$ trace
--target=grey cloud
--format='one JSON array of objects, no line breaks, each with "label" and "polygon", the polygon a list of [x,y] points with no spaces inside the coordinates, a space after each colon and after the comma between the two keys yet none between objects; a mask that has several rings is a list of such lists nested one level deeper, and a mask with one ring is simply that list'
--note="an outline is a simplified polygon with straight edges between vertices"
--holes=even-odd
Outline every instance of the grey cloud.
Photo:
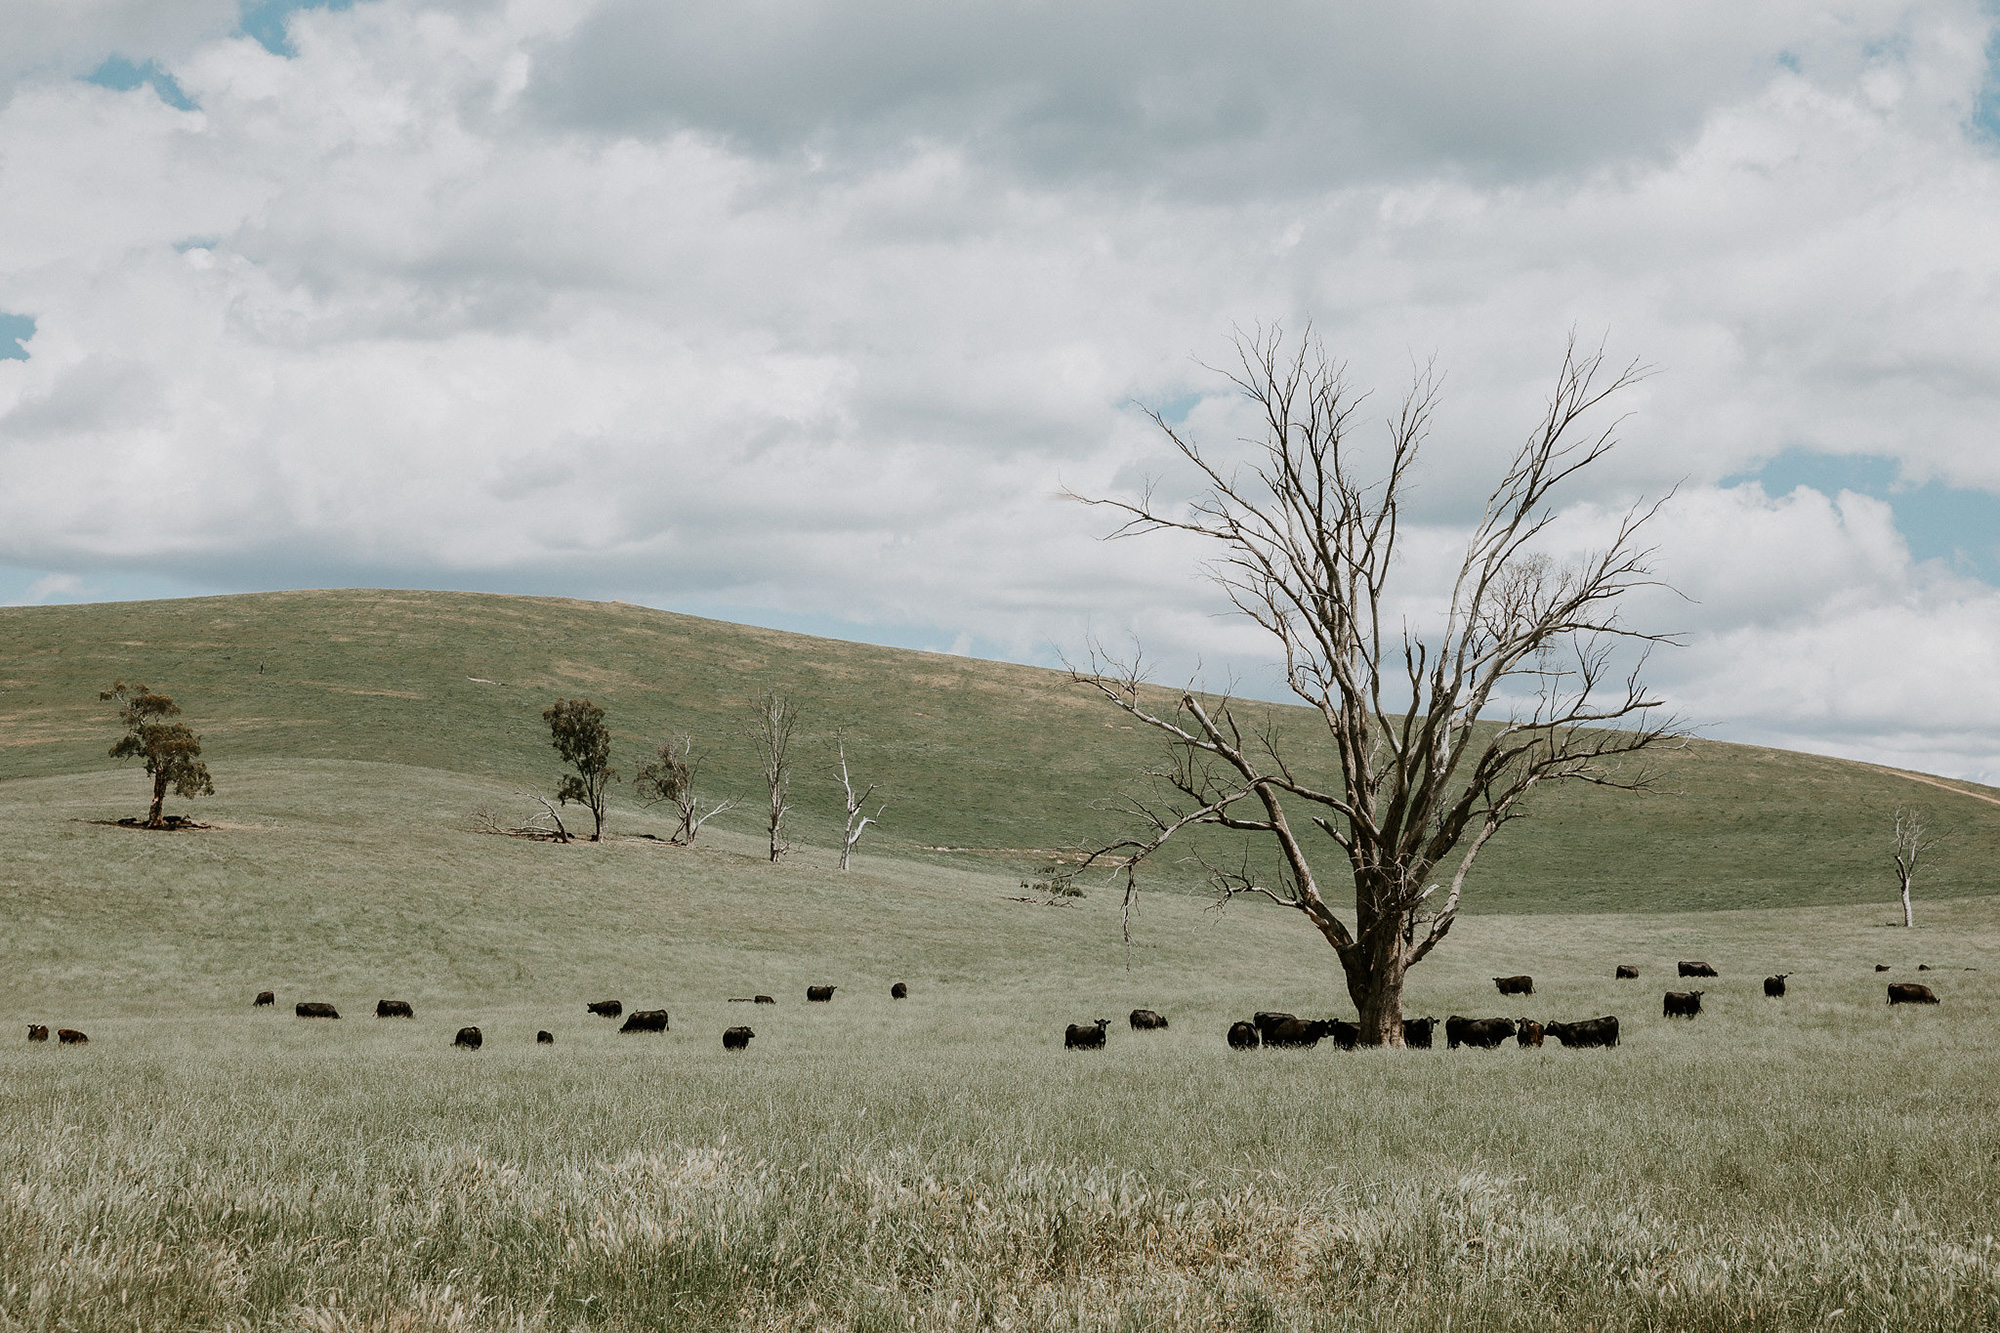
[{"label": "grey cloud", "polygon": [[763,154],[818,154],[865,163],[919,140],[961,144],[976,157],[1048,179],[1086,179],[1207,193],[1293,194],[1364,176],[1409,176],[1449,169],[1475,178],[1508,179],[1587,169],[1610,159],[1657,155],[1695,131],[1713,102],[1769,78],[1781,56],[1798,57],[1794,16],[1769,9],[1662,7],[1657,16],[1596,5],[1470,6],[1437,2],[1359,8],[1290,1],[1223,7],[1180,0],[969,6],[890,0],[859,4],[612,1],[539,53],[529,101],[552,124],[616,134],[695,129]]}]

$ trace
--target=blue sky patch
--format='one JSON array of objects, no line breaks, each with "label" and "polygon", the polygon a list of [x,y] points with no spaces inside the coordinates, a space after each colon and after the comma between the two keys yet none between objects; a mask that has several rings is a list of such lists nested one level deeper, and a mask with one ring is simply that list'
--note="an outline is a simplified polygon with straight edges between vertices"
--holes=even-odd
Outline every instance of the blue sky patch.
[{"label": "blue sky patch", "polygon": [[1758,482],[1769,496],[1780,497],[1803,485],[1831,497],[1845,490],[1877,498],[1889,504],[1899,530],[1918,560],[1942,559],[1958,571],[2000,585],[2000,494],[1952,487],[1935,481],[1913,486],[1902,479],[1900,466],[1894,459],[1865,455],[1844,457],[1794,449],[1784,451],[1756,471],[1723,478],[1723,487]]},{"label": "blue sky patch", "polygon": [[291,45],[286,27],[289,16],[294,12],[305,9],[325,9],[337,11],[351,8],[355,0],[242,0],[239,30],[252,37],[272,53],[289,58],[296,55],[296,49]]},{"label": "blue sky patch", "polygon": [[2000,143],[2000,29],[1996,29],[1995,34],[1986,47],[1986,74],[1973,105],[1970,121],[1970,128],[1974,136],[1992,143]]},{"label": "blue sky patch", "polygon": [[36,324],[34,317],[0,312],[0,359],[28,360],[30,355],[25,344],[34,336]]},{"label": "blue sky patch", "polygon": [[173,77],[152,60],[137,64],[121,56],[113,56],[102,63],[89,75],[84,76],[84,81],[119,91],[128,91],[143,85],[150,86],[164,103],[184,111],[197,109],[196,104],[188,98]]}]

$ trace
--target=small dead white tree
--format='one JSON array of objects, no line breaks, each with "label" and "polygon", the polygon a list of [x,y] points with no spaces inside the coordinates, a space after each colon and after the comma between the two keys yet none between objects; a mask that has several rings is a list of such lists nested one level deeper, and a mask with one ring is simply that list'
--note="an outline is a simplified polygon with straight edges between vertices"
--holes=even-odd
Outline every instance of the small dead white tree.
[{"label": "small dead white tree", "polygon": [[1927,813],[1921,808],[1899,808],[1895,815],[1893,835],[1894,848],[1893,857],[1898,877],[1904,927],[1913,927],[1912,887],[1919,869],[1920,861],[1941,844],[1942,837],[1929,831]]},{"label": "small dead white tree", "polygon": [[752,702],[751,737],[762,759],[769,798],[768,815],[769,859],[774,864],[791,849],[783,831],[790,808],[789,790],[792,768],[790,749],[798,725],[799,709],[788,696],[768,690]]},{"label": "small dead white tree", "polygon": [[735,807],[735,799],[710,799],[699,792],[696,785],[704,755],[696,750],[693,737],[680,732],[662,742],[653,757],[637,765],[634,781],[635,793],[647,804],[670,803],[676,810],[678,825],[670,840],[676,845],[692,847],[702,826],[711,819]]},{"label": "small dead white tree", "polygon": [[882,811],[886,809],[886,802],[879,804],[874,815],[870,816],[863,813],[870,797],[879,785],[872,783],[858,793],[850,776],[844,749],[844,732],[836,729],[835,738],[838,759],[836,769],[844,795],[845,817],[842,848],[839,867],[843,872],[850,869],[851,855],[867,826],[878,821]]},{"label": "small dead white tree", "polygon": [[[1615,761],[1674,736],[1637,674],[1654,636],[1625,628],[1615,612],[1621,594],[1654,582],[1638,535],[1658,504],[1628,510],[1604,549],[1573,567],[1558,566],[1536,550],[1556,488],[1614,447],[1610,428],[1587,430],[1583,419],[1642,376],[1636,365],[1608,372],[1601,353],[1568,348],[1546,409],[1490,494],[1438,623],[1413,631],[1392,599],[1402,507],[1438,395],[1432,372],[1420,371],[1389,424],[1385,450],[1372,468],[1349,432],[1359,401],[1311,333],[1293,345],[1276,329],[1237,337],[1238,369],[1222,372],[1262,416],[1255,464],[1241,469],[1219,462],[1157,412],[1151,418],[1204,483],[1190,504],[1078,497],[1126,516],[1112,536],[1177,531],[1213,544],[1218,556],[1206,568],[1240,612],[1277,641],[1289,687],[1326,725],[1338,770],[1315,776],[1271,727],[1243,726],[1231,701],[1142,690],[1143,671],[1093,645],[1089,668],[1071,674],[1170,742],[1165,799],[1133,802],[1144,831],[1091,854],[1125,870],[1128,911],[1140,864],[1183,830],[1209,825],[1259,836],[1276,852],[1281,874],[1267,883],[1246,858],[1239,869],[1208,868],[1222,900],[1255,893],[1301,913],[1337,953],[1366,1045],[1400,1045],[1403,980],[1451,930],[1474,859],[1540,783],[1568,780],[1632,789],[1649,784],[1650,772],[1624,772]],[[1336,873],[1352,884],[1350,919],[1327,896]],[[1321,864],[1315,832],[1338,854],[1340,871]],[[1617,649],[1636,640],[1638,663],[1620,672]]]}]

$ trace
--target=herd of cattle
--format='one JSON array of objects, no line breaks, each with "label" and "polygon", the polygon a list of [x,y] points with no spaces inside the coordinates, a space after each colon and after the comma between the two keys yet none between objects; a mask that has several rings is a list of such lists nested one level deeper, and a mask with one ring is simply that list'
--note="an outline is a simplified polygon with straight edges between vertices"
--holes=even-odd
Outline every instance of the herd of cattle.
[{"label": "herd of cattle", "polygon": [[[1526,1018],[1469,1018],[1453,1014],[1444,1024],[1448,1047],[1494,1048],[1511,1038],[1524,1047],[1540,1047],[1550,1037],[1567,1047],[1600,1048],[1619,1045],[1619,1019],[1610,1015],[1573,1022],[1542,1021]],[[1260,1011],[1250,1019],[1231,1023],[1225,1037],[1230,1048],[1311,1048],[1326,1040],[1343,1050],[1356,1049],[1360,1034],[1359,1025],[1338,1019],[1305,1019],[1286,1012]],[[665,1033],[670,1029],[668,1012],[662,1009],[625,1011],[621,1000],[588,1002],[586,1013],[609,1020],[624,1018],[621,1033]],[[1067,1025],[1064,1046],[1069,1049],[1104,1049],[1109,1020]],[[1664,992],[1663,1017],[1692,1019],[1702,1013],[1703,990]],[[1888,1004],[1939,1004],[1939,999],[1927,985],[1894,981],[1887,986]],[[1433,1047],[1437,1019],[1402,1017],[1403,1044],[1424,1050]],[[1533,996],[1535,987],[1531,975],[1492,978],[1501,996]],[[1128,1019],[1134,1031],[1167,1030],[1168,1018],[1151,1009],[1134,1009]],[[308,1000],[293,1006],[300,1019],[340,1019],[335,1004]],[[744,1051],[756,1034],[749,1026],[737,1025],[721,1033],[726,1051]],[[375,1017],[414,1019],[414,1007],[405,1000],[379,999]],[[481,1028],[469,1025],[456,1032],[453,1046],[476,1051],[485,1043]],[[1715,978],[1720,974],[1705,961],[1679,961],[1679,978]],[[1762,984],[1766,998],[1784,998],[1790,973],[1767,976]],[[837,985],[807,986],[807,1002],[830,1003]],[[80,1030],[59,1027],[56,1034],[61,1045],[84,1044],[90,1039]],[[28,1025],[28,1042],[47,1042],[50,1028],[40,1024]],[[1638,980],[1639,968],[1620,963],[1613,972],[1616,980]],[[773,995],[731,997],[731,1003],[776,1004]],[[255,995],[253,1007],[275,1007],[276,994],[268,989]],[[908,986],[899,980],[889,988],[892,1000],[908,999]],[[536,1035],[537,1045],[554,1045],[554,1034],[540,1029]],[[1875,972],[1889,971],[1888,965],[1876,964]]]},{"label": "herd of cattle", "polygon": [[[1495,1048],[1511,1038],[1521,1047],[1540,1047],[1550,1037],[1566,1047],[1603,1048],[1619,1045],[1619,1019],[1610,1015],[1573,1022],[1543,1021],[1526,1018],[1469,1018],[1453,1014],[1444,1023],[1448,1047]],[[1245,1050],[1261,1047],[1312,1048],[1327,1040],[1342,1050],[1354,1050],[1359,1043],[1359,1025],[1338,1019],[1303,1019],[1286,1012],[1260,1011],[1250,1019],[1232,1022],[1225,1037],[1230,1048]],[[1099,1019],[1066,1027],[1065,1048],[1085,1050],[1104,1049],[1109,1020]],[[1692,1019],[1702,1012],[1702,990],[1664,992],[1663,1017]],[[1421,1049],[1433,1048],[1437,1019],[1401,1017],[1403,1045]],[[1930,987],[1916,983],[1889,983],[1888,1004],[1939,1004]],[[1533,976],[1516,975],[1492,978],[1501,996],[1533,996]],[[1167,1029],[1169,1020],[1152,1009],[1134,1009],[1128,1018],[1133,1031]],[[1705,961],[1685,960],[1676,963],[1679,978],[1717,978],[1719,972]],[[1789,972],[1764,978],[1763,995],[1777,1000],[1786,996]],[[1615,967],[1614,980],[1638,980],[1641,973],[1636,965],[1620,964]],[[1890,970],[1879,963],[1876,972]]]}]

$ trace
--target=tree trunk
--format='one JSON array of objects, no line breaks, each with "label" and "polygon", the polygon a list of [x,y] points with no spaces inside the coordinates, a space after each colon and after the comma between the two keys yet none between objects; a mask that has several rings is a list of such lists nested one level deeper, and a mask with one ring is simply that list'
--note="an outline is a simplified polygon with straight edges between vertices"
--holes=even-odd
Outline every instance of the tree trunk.
[{"label": "tree trunk", "polygon": [[1911,882],[1909,878],[1904,877],[1901,884],[1901,902],[1904,919],[1903,923],[1906,928],[1913,927],[1913,911],[1911,897]]},{"label": "tree trunk", "polygon": [[1407,970],[1403,924],[1406,913],[1365,910],[1357,915],[1356,941],[1341,959],[1347,974],[1350,997],[1357,1008],[1359,1033],[1357,1044],[1366,1047],[1402,1047],[1402,992]]},{"label": "tree trunk", "polygon": [[163,771],[155,775],[153,794],[146,822],[147,828],[158,828],[162,826],[162,807],[168,784],[167,774]]}]

